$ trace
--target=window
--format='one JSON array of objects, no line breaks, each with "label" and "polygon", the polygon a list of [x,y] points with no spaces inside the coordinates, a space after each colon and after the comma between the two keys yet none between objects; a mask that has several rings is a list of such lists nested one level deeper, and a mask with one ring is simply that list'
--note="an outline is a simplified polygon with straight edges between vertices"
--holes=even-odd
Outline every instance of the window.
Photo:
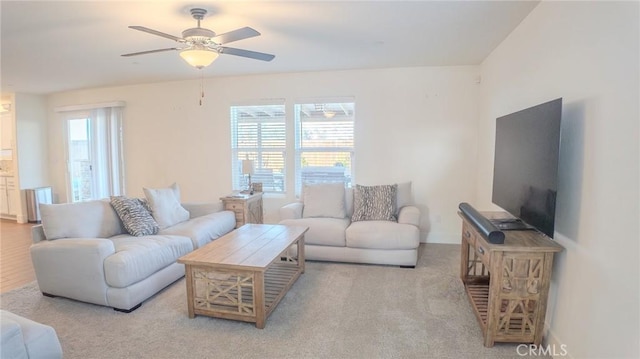
[{"label": "window", "polygon": [[284,100],[281,104],[252,105],[248,106],[231,106],[232,179],[233,190],[244,190],[248,188],[248,176],[242,173],[242,160],[248,159],[253,161],[254,167],[251,182],[262,182],[263,192],[284,192],[286,141],[286,129]]},{"label": "window", "polygon": [[68,108],[55,109],[59,112],[64,112],[64,116],[67,136],[66,140],[68,172],[67,181],[67,199],[71,202],[76,202],[104,198],[114,195],[124,195],[124,165],[122,155],[122,130],[121,125],[122,115],[121,104],[113,107],[72,106]]},{"label": "window", "polygon": [[315,183],[344,182],[347,187],[351,186],[353,180],[352,169],[354,158],[354,102],[340,102],[328,103],[307,103],[294,105],[295,113],[296,150],[295,154],[296,162],[296,194],[300,194],[303,183]]}]

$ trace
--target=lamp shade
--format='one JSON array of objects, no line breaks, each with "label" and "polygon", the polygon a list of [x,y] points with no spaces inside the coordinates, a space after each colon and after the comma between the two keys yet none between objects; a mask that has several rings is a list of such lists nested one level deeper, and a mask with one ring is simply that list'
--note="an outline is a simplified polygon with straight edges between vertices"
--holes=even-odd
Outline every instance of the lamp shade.
[{"label": "lamp shade", "polygon": [[218,52],[212,50],[200,49],[188,49],[180,52],[180,56],[190,65],[200,69],[204,67],[208,66],[219,56]]},{"label": "lamp shade", "polygon": [[254,171],[254,161],[252,160],[242,160],[242,173],[245,175],[252,175]]}]

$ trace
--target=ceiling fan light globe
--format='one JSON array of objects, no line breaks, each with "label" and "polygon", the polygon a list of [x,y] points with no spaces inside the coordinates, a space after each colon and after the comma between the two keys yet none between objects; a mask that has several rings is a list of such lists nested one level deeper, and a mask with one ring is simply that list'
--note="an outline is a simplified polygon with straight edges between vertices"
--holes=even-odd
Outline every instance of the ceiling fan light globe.
[{"label": "ceiling fan light globe", "polygon": [[180,56],[190,65],[199,69],[209,66],[219,56],[218,52],[210,50],[196,49],[187,49],[180,52]]}]

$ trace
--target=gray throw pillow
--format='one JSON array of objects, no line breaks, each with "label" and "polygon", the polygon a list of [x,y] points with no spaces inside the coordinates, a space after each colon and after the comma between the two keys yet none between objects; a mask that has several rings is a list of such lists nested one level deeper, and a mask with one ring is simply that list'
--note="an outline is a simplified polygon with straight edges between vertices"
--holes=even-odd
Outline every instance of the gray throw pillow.
[{"label": "gray throw pillow", "polygon": [[361,221],[379,220],[388,221],[398,221],[395,215],[396,209],[396,202],[397,184],[391,185],[365,186],[356,185],[354,192],[354,212],[352,218],[352,222]]},{"label": "gray throw pillow", "polygon": [[145,207],[140,199],[134,198],[129,198],[122,196],[111,196],[110,199],[112,207],[113,207],[122,221],[124,226],[128,233],[134,236],[143,236],[156,234],[159,230],[159,226],[150,213]]}]

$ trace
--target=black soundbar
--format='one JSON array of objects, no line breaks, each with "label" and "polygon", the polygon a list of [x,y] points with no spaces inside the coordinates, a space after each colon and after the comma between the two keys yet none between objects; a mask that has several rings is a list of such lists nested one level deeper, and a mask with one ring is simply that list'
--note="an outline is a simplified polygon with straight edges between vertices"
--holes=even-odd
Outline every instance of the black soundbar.
[{"label": "black soundbar", "polygon": [[501,231],[492,223],[471,206],[467,203],[459,203],[459,208],[463,214],[479,231],[490,243],[495,244],[504,244],[505,234]]}]

